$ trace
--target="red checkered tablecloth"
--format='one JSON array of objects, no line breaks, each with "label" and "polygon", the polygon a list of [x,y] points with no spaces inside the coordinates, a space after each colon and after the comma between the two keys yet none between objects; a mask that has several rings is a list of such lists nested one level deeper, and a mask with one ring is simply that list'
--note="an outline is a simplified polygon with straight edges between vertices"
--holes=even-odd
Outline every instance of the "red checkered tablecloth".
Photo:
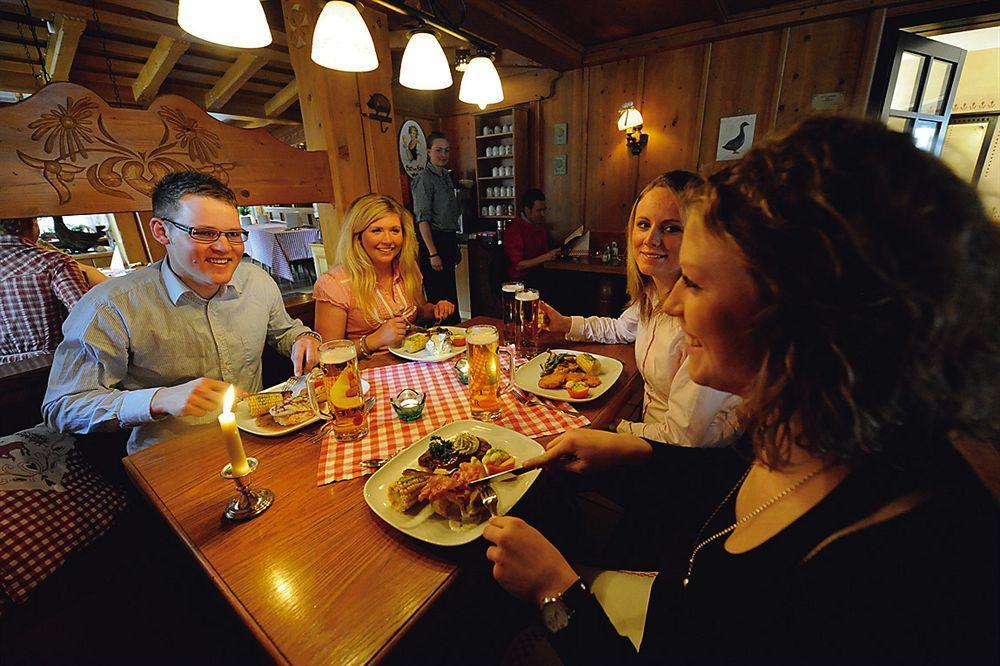
[{"label": "red checkered tablecloth", "polygon": [[[355,442],[338,442],[332,433],[323,438],[318,471],[318,485],[360,477],[365,471],[359,466],[362,460],[390,457],[402,449],[448,423],[470,418],[468,390],[458,379],[450,363],[405,363],[362,371],[363,377],[369,381],[376,397],[376,403],[369,417],[369,435]],[[589,425],[589,419],[581,414],[573,416],[539,405],[525,406],[508,393],[502,397],[503,414],[495,423],[530,437],[546,436]],[[427,393],[427,401],[421,418],[412,422],[403,422],[394,412],[389,401],[405,388],[412,388]],[[561,407],[570,406],[565,403],[556,403]]]}]

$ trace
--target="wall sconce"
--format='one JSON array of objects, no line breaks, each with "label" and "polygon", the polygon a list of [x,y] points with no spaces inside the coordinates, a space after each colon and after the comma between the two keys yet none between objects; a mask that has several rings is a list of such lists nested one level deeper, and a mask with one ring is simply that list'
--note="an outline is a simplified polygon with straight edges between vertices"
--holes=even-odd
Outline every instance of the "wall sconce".
[{"label": "wall sconce", "polygon": [[363,116],[380,123],[380,132],[383,133],[387,132],[392,122],[391,114],[391,105],[387,97],[380,93],[373,93],[365,105],[373,111],[367,114],[363,113]]},{"label": "wall sconce", "polygon": [[648,135],[641,133],[643,123],[643,119],[639,110],[635,108],[634,103],[630,101],[622,105],[617,123],[618,129],[626,133],[626,143],[631,153],[636,156],[640,154],[643,148],[648,143]]}]

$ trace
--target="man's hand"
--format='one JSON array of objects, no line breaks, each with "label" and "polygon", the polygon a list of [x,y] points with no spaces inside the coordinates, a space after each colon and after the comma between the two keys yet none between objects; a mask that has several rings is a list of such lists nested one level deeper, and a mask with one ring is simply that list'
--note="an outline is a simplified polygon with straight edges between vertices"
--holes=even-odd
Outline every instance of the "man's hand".
[{"label": "man's hand", "polygon": [[508,516],[499,516],[491,519],[483,532],[483,537],[493,545],[486,550],[486,557],[494,563],[493,574],[498,583],[513,596],[539,605],[545,598],[560,594],[570,587],[578,577],[563,555],[539,532],[519,518]]},{"label": "man's hand", "polygon": [[455,305],[446,300],[442,300],[433,305],[433,315],[436,320],[442,320],[447,318],[455,312]]},{"label": "man's hand", "polygon": [[436,256],[430,257],[430,263],[433,270],[438,271],[443,271],[443,262],[439,255],[434,255]]},{"label": "man's hand", "polygon": [[310,335],[301,335],[295,341],[291,349],[290,354],[293,365],[293,372],[295,376],[299,376],[310,370],[318,364],[318,350],[320,343],[316,338]]},{"label": "man's hand", "polygon": [[544,261],[552,261],[561,257],[562,253],[562,248],[556,248],[551,250],[550,250],[541,256],[544,257]]},{"label": "man's hand", "polygon": [[160,388],[154,394],[150,404],[150,411],[153,416],[202,416],[221,408],[224,395],[231,384],[214,379],[202,377],[177,386]]},{"label": "man's hand", "polygon": [[367,346],[373,350],[389,347],[403,339],[408,327],[408,322],[406,318],[401,317],[395,317],[387,321],[374,332],[370,335],[369,339],[372,343]]},{"label": "man's hand", "polygon": [[648,460],[652,453],[652,447],[647,441],[630,434],[587,429],[571,429],[550,441],[546,446],[546,451],[539,456],[523,461],[522,465],[526,467],[545,467],[579,473],[585,473],[602,470],[621,465],[639,464]]}]

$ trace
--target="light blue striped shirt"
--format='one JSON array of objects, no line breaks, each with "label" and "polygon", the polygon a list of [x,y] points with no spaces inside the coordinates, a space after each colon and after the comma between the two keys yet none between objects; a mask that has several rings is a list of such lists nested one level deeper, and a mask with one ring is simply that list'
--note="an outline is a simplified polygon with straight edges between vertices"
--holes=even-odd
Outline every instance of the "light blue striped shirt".
[{"label": "light blue striped shirt", "polygon": [[252,392],[261,389],[261,357],[265,341],[287,357],[296,337],[310,330],[287,314],[278,287],[268,274],[252,264],[241,263],[230,282],[209,301],[200,297],[179,279],[164,259],[136,272],[98,284],[79,301],[63,324],[64,341],[57,347],[41,412],[47,425],[58,432],[85,433],[133,427],[127,446],[129,454],[180,434],[191,425],[214,421],[219,412],[199,417],[153,417],[149,409],[156,389],[178,385],[202,377],[215,378]]}]

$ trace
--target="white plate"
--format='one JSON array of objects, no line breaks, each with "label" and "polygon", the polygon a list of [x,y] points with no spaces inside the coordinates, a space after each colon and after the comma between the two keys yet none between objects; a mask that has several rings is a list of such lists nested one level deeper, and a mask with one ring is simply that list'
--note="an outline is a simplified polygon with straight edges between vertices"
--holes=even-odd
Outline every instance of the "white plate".
[{"label": "white plate", "polygon": [[[602,383],[596,387],[591,387],[589,396],[584,398],[572,398],[566,389],[544,389],[537,386],[547,352],[543,352],[526,363],[516,370],[514,374],[514,382],[519,388],[549,399],[574,403],[581,403],[593,400],[601,396],[612,387],[623,372],[624,366],[622,362],[616,359],[588,352],[601,362],[601,371],[598,375]],[[552,353],[566,353],[578,355],[584,353],[578,350],[560,349],[552,349]]]},{"label": "white plate", "polygon": [[[297,424],[288,426],[281,426],[277,428],[264,428],[257,425],[254,417],[250,417],[248,405],[244,400],[236,405],[234,412],[238,429],[251,434],[266,437],[277,437],[287,435],[320,421],[320,417],[316,415]],[[305,390],[305,378],[300,378],[292,388],[293,396]],[[361,379],[362,391],[366,394],[370,391],[370,386],[367,380]],[[262,392],[275,392],[283,385],[279,384],[263,390]]]},{"label": "white plate", "polygon": [[[398,454],[370,477],[365,485],[364,494],[367,503],[376,514],[391,526],[412,537],[435,545],[454,546],[468,543],[480,537],[486,525],[486,520],[476,525],[466,525],[458,530],[451,529],[448,520],[436,514],[415,526],[407,526],[425,503],[421,503],[405,514],[390,507],[387,496],[387,488],[400,477],[405,469],[418,467],[418,457],[427,451],[431,437],[435,435],[448,439],[462,432],[469,432],[487,441],[491,446],[501,448],[513,456],[519,465],[524,460],[541,454],[545,450],[537,442],[517,432],[489,423],[472,420],[465,420],[448,424],[421,439]],[[506,514],[528,490],[541,471],[532,471],[505,481],[497,482],[493,486],[498,495],[500,512]]]},{"label": "white plate", "polygon": [[[389,351],[393,354],[403,359],[421,362],[442,362],[453,358],[465,352],[465,346],[457,347],[453,347],[449,353],[433,355],[429,354],[426,349],[420,351],[416,353],[406,352],[401,345],[396,347],[389,347]],[[442,326],[455,334],[466,335],[466,329],[464,328],[449,326]]]}]

